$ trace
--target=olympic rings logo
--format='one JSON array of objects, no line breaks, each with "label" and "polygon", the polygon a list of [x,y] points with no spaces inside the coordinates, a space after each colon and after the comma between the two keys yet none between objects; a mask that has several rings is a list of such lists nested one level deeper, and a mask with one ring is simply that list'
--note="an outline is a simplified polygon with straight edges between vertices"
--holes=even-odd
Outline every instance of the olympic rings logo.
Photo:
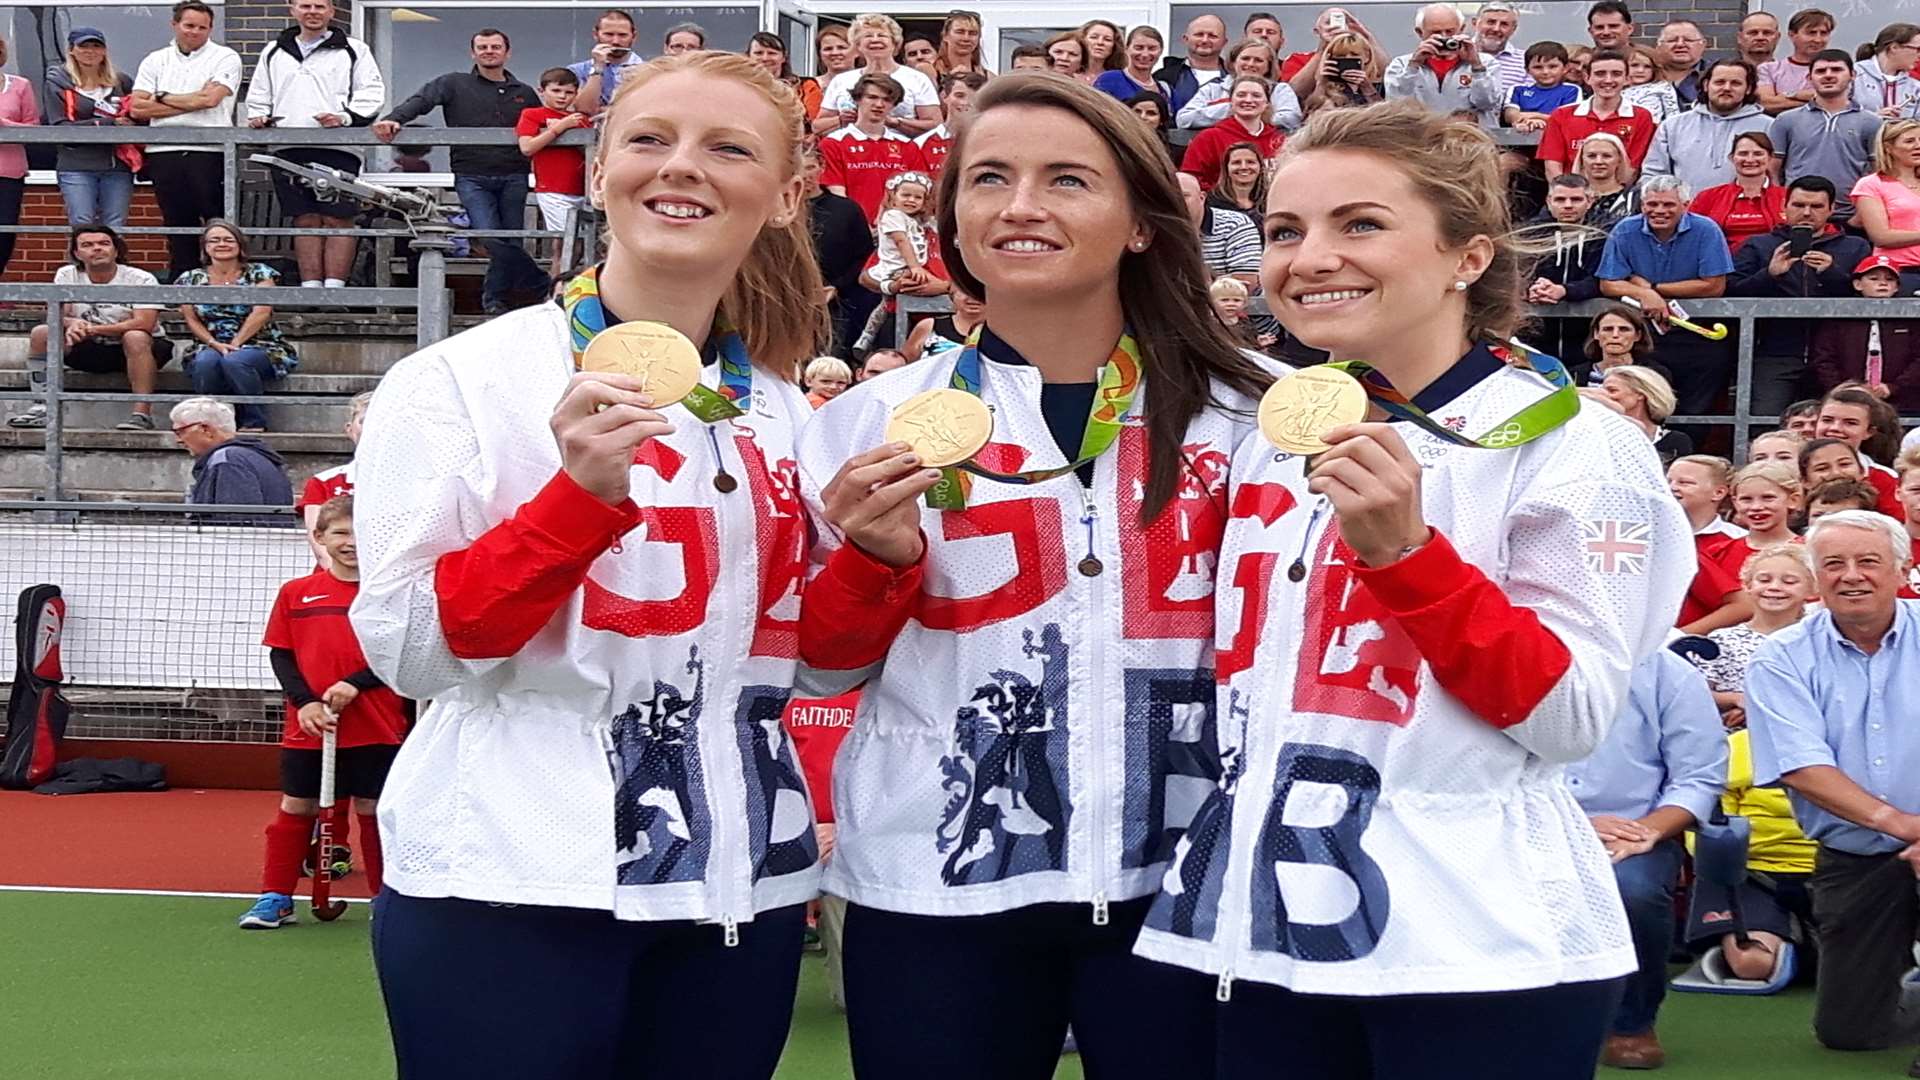
[{"label": "olympic rings logo", "polygon": [[1521,425],[1516,422],[1510,422],[1483,437],[1482,444],[1491,448],[1497,448],[1515,445],[1524,441],[1524,430]]}]

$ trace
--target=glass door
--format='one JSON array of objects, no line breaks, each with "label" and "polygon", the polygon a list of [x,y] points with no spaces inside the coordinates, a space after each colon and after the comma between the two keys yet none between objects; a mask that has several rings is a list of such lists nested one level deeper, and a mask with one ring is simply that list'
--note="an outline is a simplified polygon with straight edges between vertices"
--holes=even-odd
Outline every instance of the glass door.
[{"label": "glass door", "polygon": [[768,28],[785,42],[793,71],[800,72],[811,70],[817,16],[793,0],[778,0],[767,9],[772,23]]}]

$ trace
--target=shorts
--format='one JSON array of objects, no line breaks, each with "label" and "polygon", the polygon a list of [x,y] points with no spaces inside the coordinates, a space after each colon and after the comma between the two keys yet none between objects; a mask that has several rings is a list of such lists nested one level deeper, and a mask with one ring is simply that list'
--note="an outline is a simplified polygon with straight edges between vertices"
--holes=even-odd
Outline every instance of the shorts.
[{"label": "shorts", "polygon": [[[85,372],[103,374],[118,374],[126,371],[126,359],[122,343],[118,339],[91,337],[66,350],[63,357],[63,366]],[[156,367],[164,367],[173,359],[175,343],[161,336],[153,339],[153,354]]]},{"label": "shorts", "polygon": [[1741,919],[1747,932],[1764,931],[1803,945],[1810,940],[1811,902],[1805,883],[1811,875],[1773,872],[1762,874],[1750,871],[1746,880],[1734,890],[1694,880],[1684,939],[1691,952],[1699,953],[1721,944],[1721,938],[1734,930],[1730,892],[1738,891]]},{"label": "shorts", "polygon": [[[272,180],[280,210],[286,216],[319,215],[339,219],[354,219],[361,210],[357,201],[337,197],[324,199],[302,181],[284,170],[272,169]],[[360,159],[347,151],[321,147],[298,147],[279,150],[275,156],[290,162],[328,166],[357,177],[361,167]]]},{"label": "shorts", "polygon": [[[400,748],[399,744],[376,744],[340,749],[336,751],[335,799],[353,797],[372,800],[380,797],[385,781]],[[321,750],[282,747],[280,753],[281,790],[284,795],[297,798],[314,799],[320,796]]]},{"label": "shorts", "polygon": [[535,201],[542,215],[543,226],[546,230],[563,232],[567,229],[569,216],[577,212],[584,214],[587,204],[586,196],[541,192],[534,192]]}]

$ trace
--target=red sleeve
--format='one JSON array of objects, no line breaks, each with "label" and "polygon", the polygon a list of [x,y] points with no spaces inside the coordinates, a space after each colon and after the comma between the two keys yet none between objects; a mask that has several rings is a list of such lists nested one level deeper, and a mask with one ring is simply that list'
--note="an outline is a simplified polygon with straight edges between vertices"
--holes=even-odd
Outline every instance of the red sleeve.
[{"label": "red sleeve", "polygon": [[1866,479],[1876,490],[1879,496],[1877,510],[1904,523],[1906,519],[1904,508],[1898,498],[1898,480],[1893,476],[1881,470],[1874,469],[1866,471]]},{"label": "red sleeve", "polygon": [[1219,138],[1215,128],[1209,127],[1198,134],[1189,145],[1183,157],[1180,171],[1195,177],[1203,191],[1211,189],[1218,177]]},{"label": "red sleeve", "polygon": [[294,505],[296,512],[303,511],[306,506],[318,506],[327,501],[326,487],[315,477],[309,477],[305,483],[299,498]]},{"label": "red sleeve", "polygon": [[270,649],[274,648],[293,649],[294,644],[291,632],[289,595],[303,578],[283,584],[276,596],[263,637],[262,644]]},{"label": "red sleeve", "polygon": [[1568,163],[1568,149],[1566,136],[1562,123],[1563,110],[1568,110],[1570,106],[1562,106],[1549,114],[1536,149],[1536,159],[1542,161],[1554,161],[1564,165]]},{"label": "red sleeve", "polygon": [[1290,81],[1308,61],[1315,55],[1311,53],[1297,53],[1289,56],[1282,63],[1280,71],[1280,78],[1284,81]]},{"label": "red sleeve", "polygon": [[1690,585],[1675,623],[1676,627],[1685,626],[1724,606],[1728,597],[1741,590],[1736,578],[1731,577],[1723,567],[1711,558],[1701,557],[1697,563],[1698,569]]},{"label": "red sleeve", "polygon": [[1627,146],[1630,162],[1636,170],[1640,168],[1650,148],[1656,125],[1649,117],[1648,121],[1634,124],[1632,128]]},{"label": "red sleeve", "polygon": [[839,139],[824,138],[819,141],[819,155],[823,166],[819,180],[822,187],[838,186],[844,188],[847,182],[844,172]]},{"label": "red sleeve", "polygon": [[515,131],[518,136],[530,136],[540,134],[543,106],[539,109],[529,108],[522,111],[516,124]]},{"label": "red sleeve", "polygon": [[1421,653],[1440,685],[1487,723],[1502,730],[1525,721],[1570,668],[1572,655],[1564,643],[1542,624],[1533,610],[1516,605],[1478,568],[1462,560],[1443,533],[1435,530],[1429,543],[1411,555],[1379,570],[1356,566],[1356,577],[1391,613]]},{"label": "red sleeve", "polygon": [[820,573],[805,587],[799,630],[799,647],[802,663],[825,670],[855,670],[878,662],[885,656],[896,636],[918,609],[921,592],[923,560],[905,568],[895,568],[877,560],[850,542],[835,550]]},{"label": "red sleeve", "polygon": [[584,580],[590,564],[640,521],[640,512],[631,499],[612,507],[584,490],[563,470],[512,517],[487,531],[469,547],[442,555],[435,565],[435,588],[442,631],[452,654],[463,659],[497,659],[513,655],[546,624]]}]

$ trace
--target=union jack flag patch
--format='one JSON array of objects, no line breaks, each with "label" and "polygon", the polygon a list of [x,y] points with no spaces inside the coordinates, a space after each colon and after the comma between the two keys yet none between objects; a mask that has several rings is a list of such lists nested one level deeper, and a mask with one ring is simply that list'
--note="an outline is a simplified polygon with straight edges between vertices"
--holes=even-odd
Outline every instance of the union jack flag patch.
[{"label": "union jack flag patch", "polygon": [[1581,523],[1585,560],[1590,571],[1607,574],[1643,574],[1650,545],[1651,528],[1648,524],[1612,519]]}]

